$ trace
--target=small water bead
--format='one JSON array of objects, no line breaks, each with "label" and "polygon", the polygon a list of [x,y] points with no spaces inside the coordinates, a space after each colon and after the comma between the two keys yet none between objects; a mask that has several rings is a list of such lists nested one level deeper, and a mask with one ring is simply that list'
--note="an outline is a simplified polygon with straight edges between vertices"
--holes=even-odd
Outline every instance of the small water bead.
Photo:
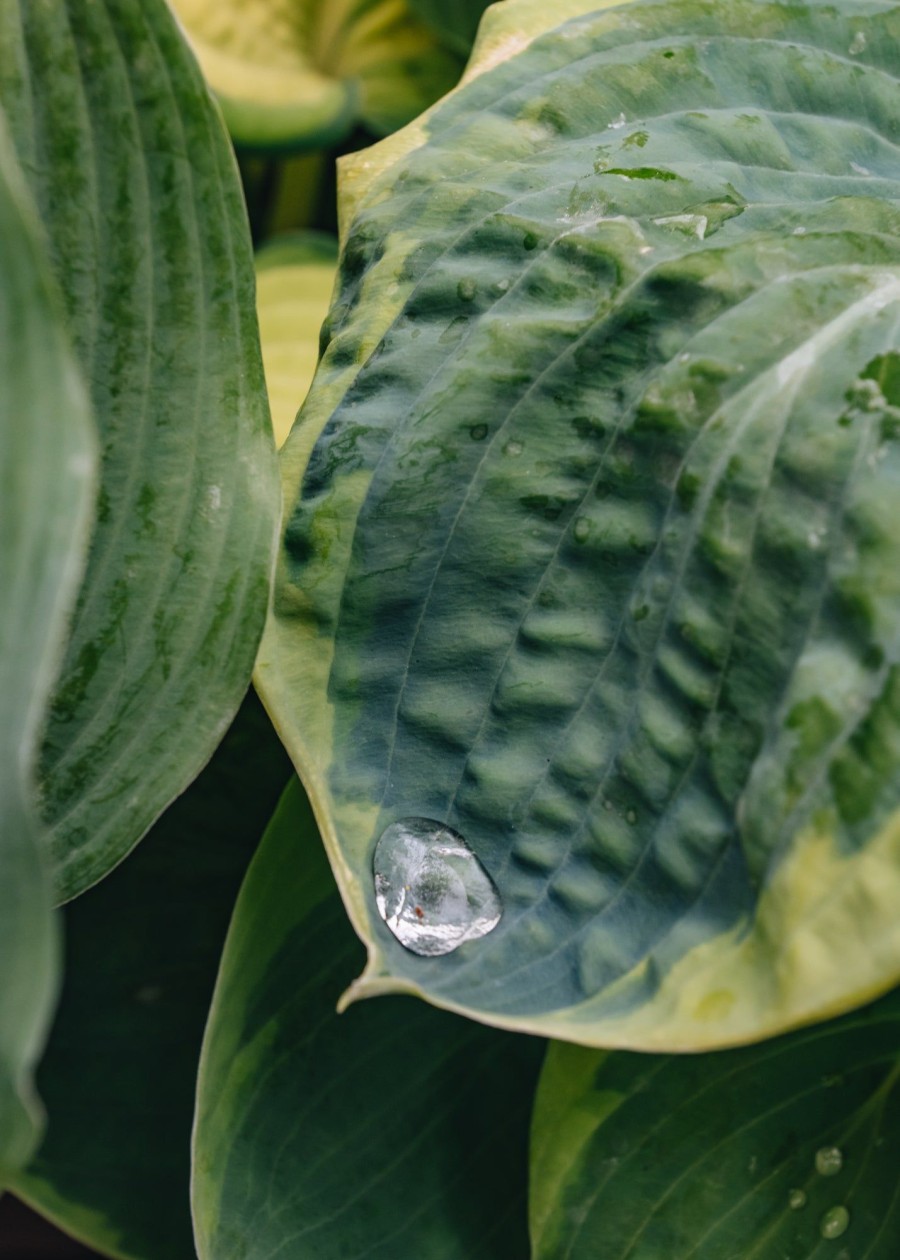
[{"label": "small water bead", "polygon": [[843,1156],[841,1150],[835,1146],[822,1147],[816,1152],[815,1159],[816,1171],[822,1176],[833,1176],[840,1172],[843,1164]]},{"label": "small water bead", "polygon": [[514,440],[510,440],[505,445],[503,449],[504,454],[511,457],[517,457],[521,455],[523,451],[523,445],[521,442]]},{"label": "small water bead", "polygon": [[580,517],[574,522],[573,533],[576,542],[583,543],[587,540],[590,534],[590,520],[586,517]]},{"label": "small water bead", "polygon": [[820,1222],[820,1234],[824,1239],[833,1240],[842,1236],[848,1228],[850,1221],[850,1214],[845,1206],[834,1206],[824,1213]]},{"label": "small water bead", "polygon": [[849,55],[857,55],[863,52],[866,48],[867,44],[867,40],[864,32],[858,30],[854,35],[848,49]]},{"label": "small water bead", "polygon": [[463,837],[450,827],[428,818],[408,817],[389,825],[380,837],[374,853],[373,866],[376,906],[385,923],[401,944],[417,955],[431,957],[450,953],[464,943],[481,938],[494,929],[502,916],[502,906],[496,886]]},{"label": "small water bead", "polygon": [[473,441],[483,441],[486,437],[488,433],[488,426],[485,424],[478,424],[470,427],[470,435]]},{"label": "small water bead", "polygon": [[634,826],[637,822],[637,814],[635,810],[629,809],[626,814],[626,820],[628,824]]},{"label": "small water bead", "polygon": [[459,280],[457,287],[457,292],[461,301],[471,301],[475,298],[477,291],[477,286],[474,280],[468,279]]},{"label": "small water bead", "polygon": [[789,1191],[788,1199],[789,1205],[792,1210],[797,1210],[801,1209],[806,1205],[807,1199],[807,1195],[802,1189],[794,1188]]}]

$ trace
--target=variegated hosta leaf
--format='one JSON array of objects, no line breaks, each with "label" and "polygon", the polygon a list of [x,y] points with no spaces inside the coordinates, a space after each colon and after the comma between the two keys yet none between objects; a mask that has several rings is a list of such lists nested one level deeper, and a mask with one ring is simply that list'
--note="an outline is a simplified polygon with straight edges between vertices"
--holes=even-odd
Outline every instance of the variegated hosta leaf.
[{"label": "variegated hosta leaf", "polygon": [[0,1193],[14,1170],[28,1158],[41,1124],[30,1076],[43,1043],[57,986],[58,958],[51,885],[43,853],[45,841],[34,804],[34,768],[43,718],[61,655],[63,637],[86,553],[96,462],[96,445],[85,388],[63,329],[62,314],[39,236],[36,211],[29,197],[0,110],[0,593],[0,695],[3,701],[0,728]]},{"label": "variegated hosta leaf", "polygon": [[343,911],[303,790],[295,781],[284,795],[245,879],[230,927],[204,1042],[194,1134],[193,1207],[198,1254],[202,1260],[392,1260],[413,1256],[449,1260],[520,1260],[527,1251],[525,1210],[527,1125],[544,1043],[495,1032],[403,998],[362,1005],[339,1017],[334,1002],[359,963],[361,951]]},{"label": "variegated hosta leaf", "polygon": [[276,444],[279,448],[287,438],[313,377],[318,359],[320,328],[327,313],[336,273],[337,247],[332,237],[310,232],[295,234],[273,242],[257,254],[257,302],[264,367]]},{"label": "variegated hosta leaf", "polygon": [[[895,503],[900,476],[900,120],[896,110],[899,6],[642,1],[576,18],[528,43],[524,27],[513,50],[430,113],[411,152],[395,144],[370,185],[351,192],[359,212],[347,235],[327,348],[297,436],[282,452],[287,510],[276,597],[257,672],[268,705],[311,791],[343,894],[371,956],[360,994],[401,988],[494,1023],[594,1044],[697,1049],[752,1039],[849,1007],[886,988],[900,975],[900,529]],[[396,821],[423,818],[460,834],[499,890],[504,913],[492,930],[436,958],[407,951],[379,916],[373,872],[375,844]]]},{"label": "variegated hosta leaf", "polygon": [[222,121],[163,0],[44,0],[35,4],[0,0],[0,97],[42,218],[71,333],[94,403],[104,457],[96,526],[63,672],[54,699],[41,767],[44,817],[50,829],[58,897],[69,898],[108,872],[197,773],[222,736],[248,684],[267,600],[278,497],[256,322],[252,255],[238,176]]},{"label": "variegated hosta leaf", "polygon": [[900,991],[863,1010],[751,1048],[696,1056],[654,1056],[602,1052],[560,1043],[551,1044],[542,1074],[533,1117],[530,1210],[533,1260],[762,1260],[785,1257],[791,1260],[893,1260],[900,1246],[900,1212],[896,1174],[900,1141]]},{"label": "variegated hosta leaf", "polygon": [[378,134],[386,134],[404,125],[452,87],[462,69],[458,56],[446,50],[403,0],[254,0],[170,0],[184,26],[211,86],[216,91],[235,142],[255,148],[320,148],[340,140],[360,122]]}]

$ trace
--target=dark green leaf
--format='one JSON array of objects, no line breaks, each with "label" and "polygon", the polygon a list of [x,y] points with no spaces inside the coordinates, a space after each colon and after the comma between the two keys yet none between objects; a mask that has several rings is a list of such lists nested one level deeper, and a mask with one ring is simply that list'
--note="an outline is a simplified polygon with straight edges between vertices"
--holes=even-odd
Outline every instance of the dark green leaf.
[{"label": "dark green leaf", "polygon": [[[260,654],[259,683],[313,796],[345,900],[371,956],[359,993],[401,988],[498,1024],[595,1044],[698,1049],[760,1037],[867,1000],[900,976],[900,556],[896,499],[900,476],[900,122],[896,109],[899,6],[641,0],[580,18],[537,38],[505,28],[512,54],[482,38],[485,68],[413,129],[350,167],[355,220],[346,237],[324,359],[283,463],[287,511],[275,607]],[[498,886],[505,910],[496,930],[441,957],[420,958],[397,942],[376,910],[372,855],[382,831],[402,818],[431,818],[461,834]]]},{"label": "dark green leaf", "polygon": [[186,794],[169,808],[137,851],[103,883],[65,909],[67,967],[60,1007],[37,1081],[49,1115],[48,1133],[35,1159],[13,1183],[14,1191],[67,1231],[111,1255],[134,1260],[190,1260],[194,1255],[189,1208],[190,1136],[200,1044],[229,917],[245,869],[290,770],[259,703],[251,695],[209,766]]},{"label": "dark green leaf", "polygon": [[532,1135],[531,1223],[534,1260],[834,1260],[893,1260],[900,1247],[900,1203],[896,1189],[900,1136],[900,991],[874,1005],[844,1018],[740,1051],[680,1057],[609,1054],[555,1042],[549,1050],[538,1093]]},{"label": "dark green leaf", "polygon": [[255,315],[253,265],[240,187],[228,139],[199,72],[162,0],[46,0],[35,4],[0,0],[0,98],[10,114],[15,141],[43,219],[73,338],[91,390],[102,441],[103,471],[91,554],[43,753],[43,808],[51,834],[58,895],[70,898],[106,873],[135,843],[174,796],[185,788],[215,749],[247,686],[264,614],[278,501]]},{"label": "dark green leaf", "polygon": [[468,54],[473,45],[480,20],[491,0],[454,0],[451,5],[444,0],[410,0],[411,8],[446,45],[464,56]]},{"label": "dark green leaf", "polygon": [[338,1017],[333,1003],[359,964],[360,947],[347,923],[305,799],[298,785],[291,785],[246,876],[230,930],[204,1046],[194,1146],[194,1215],[201,1260],[260,1260],[277,1255],[301,1260],[395,1260],[397,1256],[449,1260],[519,1260],[525,1255],[523,1155],[531,1100],[542,1043],[481,1028],[405,998],[366,1003]]}]

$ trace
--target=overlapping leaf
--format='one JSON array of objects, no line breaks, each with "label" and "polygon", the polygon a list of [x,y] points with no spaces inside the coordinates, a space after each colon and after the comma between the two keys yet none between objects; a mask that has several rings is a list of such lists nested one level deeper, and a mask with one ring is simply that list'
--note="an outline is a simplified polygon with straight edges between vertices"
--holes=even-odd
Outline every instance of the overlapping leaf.
[{"label": "overlapping leaf", "polygon": [[194,1256],[189,1202],[190,1138],[200,1045],[228,921],[245,870],[289,773],[287,760],[256,698],[250,695],[207,769],[158,822],[139,849],[108,878],[65,909],[66,973],[59,1009],[36,1080],[50,1120],[45,1140],[26,1169],[12,1180],[12,1190],[66,1230],[106,1254],[133,1260],[191,1260]]},{"label": "overlapping leaf", "polygon": [[538,1092],[532,1134],[531,1228],[534,1260],[669,1260],[754,1260],[782,1256],[797,1260],[846,1260],[849,1256],[891,1260],[900,1245],[900,1216],[896,1172],[900,1135],[900,994],[896,993],[863,1011],[755,1047],[718,1054],[671,1057],[603,1053],[560,1043],[550,1047]]},{"label": "overlapping leaf", "polygon": [[56,692],[42,760],[43,810],[51,835],[58,896],[68,898],[99,878],[124,855],[208,759],[245,692],[264,615],[278,503],[255,315],[253,267],[237,172],[220,117],[163,0],[108,0],[86,4],[58,0],[26,5],[0,0],[0,97],[10,115],[13,136],[40,211],[79,359],[89,384],[102,440],[103,467],[95,533],[63,673]]},{"label": "overlapping leaf", "polygon": [[336,274],[337,247],[333,239],[323,234],[309,232],[296,234],[268,245],[257,256],[257,301],[264,366],[276,445],[280,447],[287,438],[314,374],[318,358],[320,328],[327,312]]},{"label": "overlapping leaf", "polygon": [[59,662],[63,636],[85,557],[96,461],[96,447],[85,389],[63,330],[62,316],[39,238],[35,209],[28,197],[0,111],[0,511],[0,689],[3,717],[0,726],[0,1191],[14,1169],[28,1158],[40,1123],[30,1075],[42,1045],[57,987],[57,942],[43,836],[34,805],[34,767],[44,713]]},{"label": "overlapping leaf", "polygon": [[361,122],[377,134],[386,134],[407,123],[453,85],[462,67],[458,58],[443,48],[404,0],[299,0],[288,7],[271,0],[173,0],[173,6],[193,43],[207,78],[218,95],[235,142],[256,148],[305,148],[337,142]]},{"label": "overlapping leaf", "polygon": [[526,1253],[524,1152],[531,1100],[543,1043],[490,1031],[405,998],[365,1004],[339,1017],[333,1008],[338,995],[359,964],[360,949],[344,915],[305,797],[297,784],[289,788],[251,865],[230,928],[204,1047],[195,1127],[193,1200],[198,1253],[203,1260],[257,1260],[278,1255],[300,1260],[387,1260],[401,1255],[445,1260],[519,1260]]},{"label": "overlapping leaf", "polygon": [[[359,164],[329,343],[296,438],[283,452],[287,513],[276,602],[257,676],[314,800],[345,898],[371,956],[362,992],[404,988],[503,1026],[547,1031],[584,1043],[696,1048],[755,1038],[862,1002],[900,975],[899,618],[896,431],[900,417],[900,182],[897,63],[900,9],[891,2],[843,6],[643,1],[569,20],[481,74],[427,116],[412,152],[400,141],[371,163],[380,173],[359,196]],[[427,817],[460,831],[498,885],[505,911],[494,932],[439,959],[407,953],[379,919],[372,880],[372,849],[386,826],[403,817]],[[307,461],[310,429],[322,432]]]}]

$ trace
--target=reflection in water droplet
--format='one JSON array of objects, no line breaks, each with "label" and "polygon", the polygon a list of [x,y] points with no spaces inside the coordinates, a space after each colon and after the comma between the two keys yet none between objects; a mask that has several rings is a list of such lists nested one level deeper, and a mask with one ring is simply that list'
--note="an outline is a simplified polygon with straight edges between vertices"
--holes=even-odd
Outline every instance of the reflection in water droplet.
[{"label": "reflection in water droplet", "polygon": [[835,1206],[826,1211],[820,1220],[820,1232],[822,1237],[829,1240],[841,1237],[848,1228],[850,1219],[848,1210],[843,1206]]},{"label": "reflection in water droplet", "polygon": [[788,1200],[790,1208],[794,1210],[798,1210],[804,1207],[807,1201],[807,1195],[802,1189],[796,1188],[789,1191]]},{"label": "reflection in water droplet", "polygon": [[823,1176],[832,1176],[840,1172],[843,1162],[843,1156],[841,1150],[835,1146],[820,1148],[815,1154],[815,1166],[818,1173]]},{"label": "reflection in water droplet", "polygon": [[421,956],[437,956],[451,952],[465,942],[481,938],[495,928],[503,912],[498,891],[476,855],[458,832],[436,821],[413,816],[392,824],[383,831],[375,850],[373,865],[377,909],[392,932],[405,947]]}]

